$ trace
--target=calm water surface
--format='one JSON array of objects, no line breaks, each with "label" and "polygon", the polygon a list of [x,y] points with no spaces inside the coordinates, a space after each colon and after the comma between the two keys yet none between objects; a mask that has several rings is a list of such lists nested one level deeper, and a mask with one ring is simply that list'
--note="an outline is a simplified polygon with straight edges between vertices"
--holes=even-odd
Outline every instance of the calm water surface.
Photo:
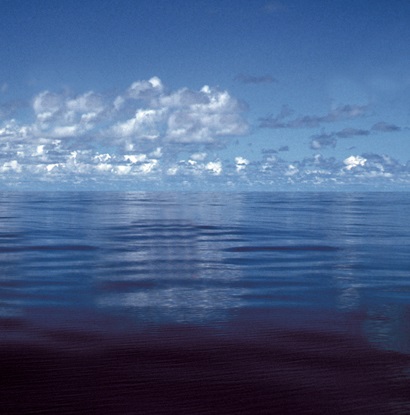
[{"label": "calm water surface", "polygon": [[410,414],[410,193],[111,193],[0,193],[0,398],[1,414],[72,414],[77,413],[146,414]]}]

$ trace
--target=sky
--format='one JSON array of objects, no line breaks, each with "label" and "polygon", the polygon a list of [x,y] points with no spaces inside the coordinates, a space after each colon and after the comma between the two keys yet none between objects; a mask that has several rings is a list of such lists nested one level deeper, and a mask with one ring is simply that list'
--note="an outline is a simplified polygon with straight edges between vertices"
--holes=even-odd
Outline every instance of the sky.
[{"label": "sky", "polygon": [[331,190],[410,190],[410,0],[172,0],[109,1],[105,0],[0,0],[0,189],[5,190],[232,190]]}]

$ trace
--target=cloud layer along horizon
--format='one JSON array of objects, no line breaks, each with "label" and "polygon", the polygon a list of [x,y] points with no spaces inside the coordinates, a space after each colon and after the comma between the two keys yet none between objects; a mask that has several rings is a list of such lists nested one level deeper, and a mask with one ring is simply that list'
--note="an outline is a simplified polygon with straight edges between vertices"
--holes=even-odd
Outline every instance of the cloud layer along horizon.
[{"label": "cloud layer along horizon", "polygon": [[[324,114],[294,116],[294,112],[284,105],[279,115],[260,117],[258,125],[252,125],[247,119],[247,105],[226,90],[207,86],[194,90],[186,87],[175,90],[168,89],[159,78],[155,76],[147,80],[136,81],[120,94],[113,95],[90,91],[77,95],[67,91],[57,92],[46,90],[34,96],[28,107],[23,106],[25,122],[17,119],[16,103],[5,104],[1,110],[0,139],[1,150],[0,166],[3,188],[84,188],[141,190],[146,189],[224,189],[247,188],[272,190],[301,186],[336,188],[341,185],[371,184],[376,178],[382,184],[408,185],[410,181],[410,165],[402,163],[386,155],[353,153],[345,158],[326,157],[319,153],[301,160],[289,160],[279,157],[278,152],[289,151],[289,146],[282,146],[276,151],[274,147],[265,149],[256,157],[251,158],[242,150],[235,153],[234,139],[243,140],[256,129],[310,129],[353,121],[366,115],[367,107],[362,105],[341,105]],[[400,131],[400,127],[381,120],[365,129],[346,126],[329,133],[324,131],[310,136],[309,148],[314,151],[335,147],[339,140]],[[254,85],[275,81],[271,76],[256,77],[240,75],[239,81]]]}]

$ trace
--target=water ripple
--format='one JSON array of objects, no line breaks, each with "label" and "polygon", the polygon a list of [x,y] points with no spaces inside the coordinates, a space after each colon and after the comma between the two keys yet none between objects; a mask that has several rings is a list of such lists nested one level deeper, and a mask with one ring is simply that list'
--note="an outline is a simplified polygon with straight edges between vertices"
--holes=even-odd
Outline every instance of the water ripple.
[{"label": "water ripple", "polygon": [[330,246],[314,246],[304,245],[294,246],[243,246],[233,247],[225,249],[225,251],[230,252],[253,252],[274,251],[336,251],[340,249],[336,247]]},{"label": "water ripple", "polygon": [[99,247],[88,245],[32,245],[18,246],[0,246],[0,253],[24,252],[25,251],[49,251],[47,252],[56,251],[90,251],[97,250]]}]

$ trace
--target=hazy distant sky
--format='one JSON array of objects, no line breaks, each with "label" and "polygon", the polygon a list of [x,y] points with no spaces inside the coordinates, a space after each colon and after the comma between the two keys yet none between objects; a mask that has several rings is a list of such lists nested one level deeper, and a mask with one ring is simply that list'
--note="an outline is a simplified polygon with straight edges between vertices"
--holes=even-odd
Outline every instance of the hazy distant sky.
[{"label": "hazy distant sky", "polygon": [[65,0],[0,0],[0,189],[182,189],[223,190],[384,189],[410,189],[410,1],[406,0],[217,0],[133,0]]}]

